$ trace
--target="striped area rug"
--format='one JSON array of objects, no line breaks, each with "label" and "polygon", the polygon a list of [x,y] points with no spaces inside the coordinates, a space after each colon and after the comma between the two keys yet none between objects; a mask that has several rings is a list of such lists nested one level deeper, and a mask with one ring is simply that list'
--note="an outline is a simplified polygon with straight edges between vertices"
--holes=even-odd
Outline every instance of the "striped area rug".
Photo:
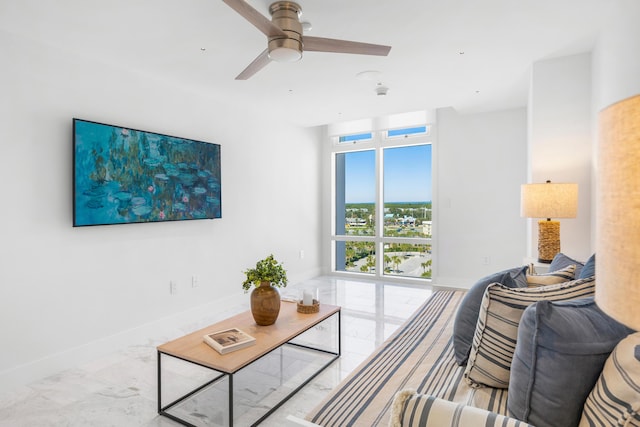
[{"label": "striped area rug", "polygon": [[393,396],[400,390],[413,389],[418,392],[506,414],[507,390],[487,388],[471,389],[463,379],[464,366],[458,366],[455,362],[452,343],[453,323],[457,309],[464,295],[464,291],[437,291],[404,324],[334,390],[307,416],[307,420],[325,427],[364,426],[384,426],[388,424]]}]

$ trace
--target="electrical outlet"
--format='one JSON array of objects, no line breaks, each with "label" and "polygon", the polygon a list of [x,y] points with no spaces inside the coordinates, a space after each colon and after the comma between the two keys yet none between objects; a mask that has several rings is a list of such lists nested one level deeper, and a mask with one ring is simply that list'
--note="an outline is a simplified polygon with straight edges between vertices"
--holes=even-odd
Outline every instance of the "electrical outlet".
[{"label": "electrical outlet", "polygon": [[199,277],[197,275],[193,275],[192,278],[192,288],[197,288],[199,285]]},{"label": "electrical outlet", "polygon": [[299,257],[300,259],[304,259],[305,254],[304,251],[305,250],[300,250],[299,253]]},{"label": "electrical outlet", "polygon": [[491,258],[488,256],[484,256],[482,259],[482,264],[485,265],[490,265],[491,261]]},{"label": "electrical outlet", "polygon": [[170,294],[173,295],[177,294],[178,292],[178,285],[177,281],[173,280],[171,280],[170,283]]}]

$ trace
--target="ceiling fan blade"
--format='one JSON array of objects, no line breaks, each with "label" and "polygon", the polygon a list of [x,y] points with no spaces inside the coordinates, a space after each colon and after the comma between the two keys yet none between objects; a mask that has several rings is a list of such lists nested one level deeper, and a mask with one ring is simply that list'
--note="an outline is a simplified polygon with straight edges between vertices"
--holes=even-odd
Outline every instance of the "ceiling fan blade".
[{"label": "ceiling fan blade", "polygon": [[266,49],[261,53],[234,79],[237,80],[247,80],[267,65],[271,60],[268,55],[268,49]]},{"label": "ceiling fan blade", "polygon": [[303,41],[304,51],[311,51],[326,52],[343,53],[368,55],[387,56],[392,47],[388,46],[365,43],[318,37],[314,37],[304,36]]},{"label": "ceiling fan blade", "polygon": [[277,36],[286,37],[286,35],[279,27],[274,24],[266,17],[243,0],[223,0],[226,4],[232,8],[243,17],[262,32],[269,37]]}]

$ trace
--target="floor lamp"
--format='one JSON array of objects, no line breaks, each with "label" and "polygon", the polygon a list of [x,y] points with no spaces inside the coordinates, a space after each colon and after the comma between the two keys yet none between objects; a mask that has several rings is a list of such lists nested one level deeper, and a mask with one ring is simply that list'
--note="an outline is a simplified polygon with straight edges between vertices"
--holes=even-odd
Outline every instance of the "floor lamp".
[{"label": "floor lamp", "polygon": [[547,218],[539,220],[538,225],[538,262],[545,263],[551,263],[555,255],[560,252],[560,222],[550,218],[575,218],[577,214],[578,185],[573,183],[554,183],[548,182],[540,184],[522,184],[521,189],[521,216],[532,218]]},{"label": "floor lamp", "polygon": [[640,129],[640,95],[613,104],[599,113],[599,147],[598,160],[596,236],[597,270],[596,301],[599,307],[613,318],[635,330],[640,330]]}]

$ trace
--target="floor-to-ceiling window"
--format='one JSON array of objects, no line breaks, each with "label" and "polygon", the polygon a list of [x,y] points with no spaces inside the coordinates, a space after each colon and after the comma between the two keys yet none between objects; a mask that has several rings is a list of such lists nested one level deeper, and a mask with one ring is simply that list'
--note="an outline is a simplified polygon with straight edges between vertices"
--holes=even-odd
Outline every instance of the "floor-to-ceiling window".
[{"label": "floor-to-ceiling window", "polygon": [[341,135],[335,138],[332,152],[334,171],[334,231],[332,235],[334,266],[334,271],[349,272],[378,277],[389,276],[426,280],[431,278],[432,187],[431,182],[432,149],[430,127],[426,125],[373,132]]}]

